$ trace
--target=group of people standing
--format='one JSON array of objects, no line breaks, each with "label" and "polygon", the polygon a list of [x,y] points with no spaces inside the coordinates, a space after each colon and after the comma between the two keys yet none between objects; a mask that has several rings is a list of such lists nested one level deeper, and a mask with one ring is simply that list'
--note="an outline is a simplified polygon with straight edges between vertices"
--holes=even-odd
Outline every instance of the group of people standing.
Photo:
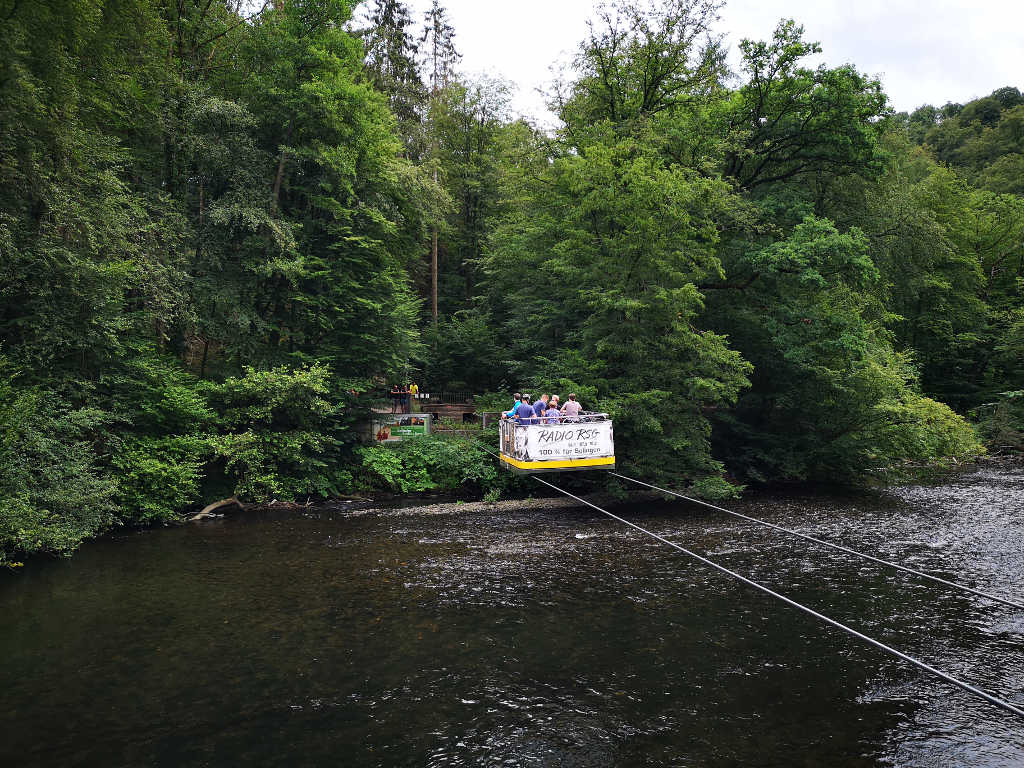
[{"label": "group of people standing", "polygon": [[393,385],[387,394],[392,401],[392,412],[394,412],[400,407],[406,412],[418,411],[418,403],[413,403],[413,399],[419,394],[419,386],[414,382],[406,386]]},{"label": "group of people standing", "polygon": [[574,393],[568,395],[568,400],[559,408],[559,395],[542,394],[535,402],[531,402],[531,394],[515,393],[515,401],[511,409],[502,414],[502,419],[514,419],[517,423],[525,425],[532,424],[556,424],[564,421],[575,421],[578,417],[582,408]]}]

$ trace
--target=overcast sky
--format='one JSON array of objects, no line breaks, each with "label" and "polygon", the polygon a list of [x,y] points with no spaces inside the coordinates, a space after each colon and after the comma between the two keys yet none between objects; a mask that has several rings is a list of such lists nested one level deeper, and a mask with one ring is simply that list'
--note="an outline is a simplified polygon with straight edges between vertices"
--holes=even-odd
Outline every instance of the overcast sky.
[{"label": "overcast sky", "polygon": [[[805,26],[807,38],[822,43],[822,60],[831,66],[852,62],[860,71],[879,76],[896,110],[911,110],[924,103],[964,102],[1008,84],[1024,88],[1024,0],[729,0],[722,12],[719,26],[732,50],[731,62],[736,66],[736,44],[744,37],[767,39],[780,18],[791,17]],[[519,112],[550,123],[542,97],[535,92],[551,81],[550,67],[556,60],[568,58],[584,35],[594,0],[444,0],[457,34],[457,46],[463,54],[462,68],[467,72],[499,74],[519,86],[513,106]],[[418,23],[431,0],[410,0]]]}]

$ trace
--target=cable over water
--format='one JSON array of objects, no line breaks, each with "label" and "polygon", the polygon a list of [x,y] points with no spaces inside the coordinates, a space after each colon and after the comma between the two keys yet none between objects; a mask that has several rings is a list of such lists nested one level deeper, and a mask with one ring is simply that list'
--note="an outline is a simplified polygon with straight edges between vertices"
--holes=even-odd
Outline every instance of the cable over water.
[{"label": "cable over water", "polygon": [[907,662],[947,682],[1023,719],[1024,709],[931,666],[907,654],[870,637],[854,629],[789,598],[765,586],[679,545],[655,533],[568,492],[561,488],[534,475],[534,480],[649,536],[691,557],[708,566],[740,581],[859,639]]},{"label": "cable over water", "polygon": [[999,603],[1024,610],[1024,604],[980,590],[893,562],[889,561],[830,542],[719,506],[666,489],[614,472],[609,472],[615,477],[725,513],[775,530],[885,566],[905,572]]}]

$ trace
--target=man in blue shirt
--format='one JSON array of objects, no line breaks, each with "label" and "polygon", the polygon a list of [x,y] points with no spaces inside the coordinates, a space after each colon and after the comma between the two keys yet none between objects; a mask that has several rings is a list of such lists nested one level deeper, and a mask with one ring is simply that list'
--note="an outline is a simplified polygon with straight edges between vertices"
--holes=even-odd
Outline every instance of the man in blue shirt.
[{"label": "man in blue shirt", "polygon": [[547,405],[549,401],[549,395],[545,393],[538,400],[534,405],[534,415],[538,420],[533,423],[543,423],[542,419],[547,409]]},{"label": "man in blue shirt", "polygon": [[523,394],[521,403],[517,406],[515,414],[516,421],[520,424],[526,425],[534,423],[534,416],[535,412],[533,407],[530,403],[530,394]]}]

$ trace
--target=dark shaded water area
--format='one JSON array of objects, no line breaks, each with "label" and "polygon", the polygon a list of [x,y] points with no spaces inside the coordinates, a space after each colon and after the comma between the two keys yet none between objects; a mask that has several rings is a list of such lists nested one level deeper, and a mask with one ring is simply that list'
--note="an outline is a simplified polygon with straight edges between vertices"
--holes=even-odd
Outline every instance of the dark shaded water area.
[{"label": "dark shaded water area", "polygon": [[[466,510],[438,514],[406,509],[362,514],[321,508],[304,515],[263,512],[175,528],[128,534],[88,544],[70,561],[33,563],[25,572],[0,578],[0,766],[703,766],[1024,766],[1024,723],[586,508]],[[844,622],[1012,701],[1024,702],[1024,614],[686,504],[636,502],[614,511]],[[933,486],[907,486],[876,494],[761,495],[733,504],[735,509],[1006,596],[1024,598],[1024,468],[983,468]]]}]

